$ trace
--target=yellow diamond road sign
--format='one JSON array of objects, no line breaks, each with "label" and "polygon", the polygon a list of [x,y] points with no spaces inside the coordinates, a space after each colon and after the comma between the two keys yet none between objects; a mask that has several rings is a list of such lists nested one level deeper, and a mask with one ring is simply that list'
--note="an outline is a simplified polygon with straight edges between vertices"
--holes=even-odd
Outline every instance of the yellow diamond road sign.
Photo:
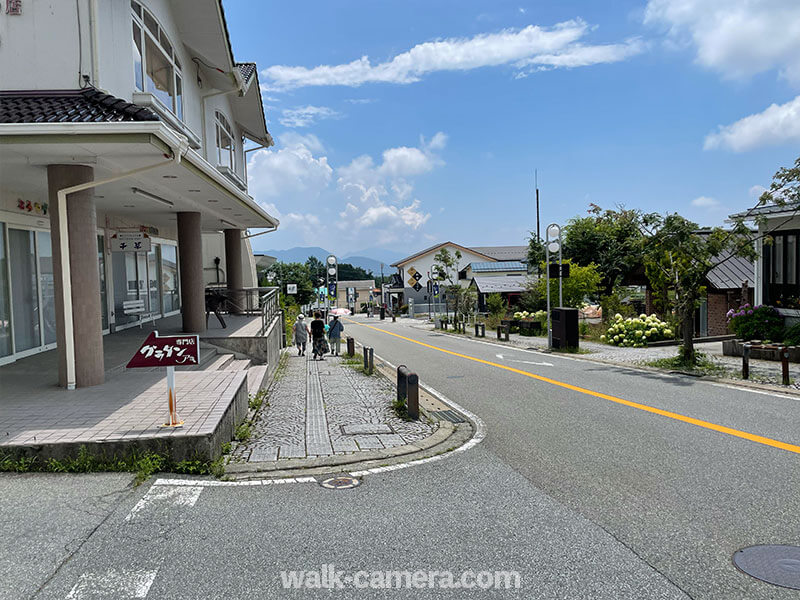
[{"label": "yellow diamond road sign", "polygon": [[411,277],[413,277],[416,273],[417,272],[415,268],[412,265],[407,271],[408,275]]},{"label": "yellow diamond road sign", "polygon": [[413,287],[417,282],[412,276],[410,279],[409,277],[408,283],[410,287]]}]

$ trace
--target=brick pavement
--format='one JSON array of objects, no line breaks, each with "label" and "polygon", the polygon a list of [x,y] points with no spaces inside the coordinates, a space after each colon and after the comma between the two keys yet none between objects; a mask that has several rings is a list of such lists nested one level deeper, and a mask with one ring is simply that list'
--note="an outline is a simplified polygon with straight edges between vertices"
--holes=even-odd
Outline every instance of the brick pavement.
[{"label": "brick pavement", "polygon": [[288,349],[286,365],[271,386],[265,405],[257,416],[250,440],[234,448],[233,460],[255,462],[352,454],[363,451],[396,447],[417,442],[431,435],[439,426],[422,421],[404,421],[395,415],[391,405],[396,393],[393,383],[380,376],[367,376],[344,364],[341,357],[328,356],[325,361],[315,362]]}]

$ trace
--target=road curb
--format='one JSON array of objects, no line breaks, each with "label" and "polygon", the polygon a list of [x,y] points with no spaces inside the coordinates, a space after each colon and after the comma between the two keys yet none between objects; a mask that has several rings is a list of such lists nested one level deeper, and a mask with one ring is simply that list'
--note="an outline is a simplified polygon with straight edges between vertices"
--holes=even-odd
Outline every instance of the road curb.
[{"label": "road curb", "polygon": [[440,330],[429,330],[451,338],[492,345],[518,350],[554,356],[571,360],[579,360],[622,368],[637,370],[644,372],[657,373],[664,376],[681,377],[687,377],[709,383],[784,396],[794,399],[800,399],[800,390],[779,388],[772,384],[765,384],[749,381],[723,378],[705,375],[695,375],[643,365],[610,361],[603,359],[591,358],[591,354],[575,354],[556,352],[549,352],[545,350],[532,350],[498,340],[477,339],[468,335],[458,335]]},{"label": "road curb", "polygon": [[[225,466],[225,479],[231,481],[253,480],[266,477],[279,478],[284,477],[324,475],[333,473],[352,472],[360,474],[370,474],[407,467],[420,462],[435,459],[455,450],[465,449],[481,442],[485,436],[485,427],[479,417],[450,400],[432,388],[420,382],[421,390],[442,404],[447,409],[454,411],[464,418],[464,423],[455,424],[441,417],[423,403],[421,394],[420,411],[427,419],[438,424],[437,429],[429,436],[414,443],[387,449],[365,451],[347,455],[338,455],[309,459],[292,459],[264,462],[231,463]],[[392,369],[396,369],[391,363],[375,354],[377,374],[386,378],[395,386]],[[358,346],[364,348],[359,341]]]}]

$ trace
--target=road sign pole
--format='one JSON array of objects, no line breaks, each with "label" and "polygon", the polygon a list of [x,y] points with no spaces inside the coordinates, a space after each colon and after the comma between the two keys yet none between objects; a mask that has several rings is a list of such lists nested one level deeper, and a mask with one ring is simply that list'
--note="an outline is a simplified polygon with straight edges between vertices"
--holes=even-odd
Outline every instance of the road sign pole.
[{"label": "road sign pole", "polygon": [[177,401],[175,389],[175,370],[174,366],[168,366],[166,369],[167,378],[168,398],[169,421],[162,426],[167,427],[182,427],[184,422],[179,420],[177,412]]},{"label": "road sign pole", "polygon": [[562,243],[561,230],[559,229],[558,239],[559,243],[559,307],[563,307],[563,288],[562,284],[563,280],[562,273],[563,269],[562,250],[563,245]]},{"label": "road sign pole", "polygon": [[550,261],[549,244],[545,244],[546,256],[545,272],[546,274],[546,286],[547,306],[546,310],[547,314],[547,326],[548,344],[548,348],[552,348],[551,324],[550,312],[551,314],[550,302],[549,270]]}]

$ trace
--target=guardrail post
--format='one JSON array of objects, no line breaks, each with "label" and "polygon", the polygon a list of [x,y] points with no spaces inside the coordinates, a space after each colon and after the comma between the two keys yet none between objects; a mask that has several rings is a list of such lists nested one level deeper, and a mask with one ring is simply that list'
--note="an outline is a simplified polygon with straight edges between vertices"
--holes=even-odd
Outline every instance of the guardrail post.
[{"label": "guardrail post", "polygon": [[373,373],[374,365],[374,350],[372,347],[368,347],[364,346],[363,349],[363,362],[364,370],[367,374],[371,375]]},{"label": "guardrail post", "polygon": [[353,337],[348,336],[346,339],[347,347],[347,354],[352,358],[355,354],[355,342]]},{"label": "guardrail post", "polygon": [[419,383],[418,376],[415,372],[408,375],[407,396],[407,412],[410,418],[417,420],[419,419]]},{"label": "guardrail post", "polygon": [[407,397],[407,374],[409,371],[405,365],[399,365],[397,368],[397,402],[405,402]]},{"label": "guardrail post", "polygon": [[481,333],[480,337],[486,338],[486,327],[485,323],[482,323],[480,324],[481,328]]},{"label": "guardrail post", "polygon": [[742,349],[742,377],[745,381],[749,379],[749,364],[750,356],[751,344],[745,342]]},{"label": "guardrail post", "polygon": [[789,352],[787,347],[783,346],[780,351],[781,356],[782,376],[782,385],[790,385],[789,368]]},{"label": "guardrail post", "polygon": [[496,336],[498,341],[501,340],[502,332],[504,328],[504,326],[502,325],[497,325],[496,332]]},{"label": "guardrail post", "polygon": [[474,329],[475,333],[474,332],[475,337],[479,337],[479,323],[476,322],[474,325]]}]

